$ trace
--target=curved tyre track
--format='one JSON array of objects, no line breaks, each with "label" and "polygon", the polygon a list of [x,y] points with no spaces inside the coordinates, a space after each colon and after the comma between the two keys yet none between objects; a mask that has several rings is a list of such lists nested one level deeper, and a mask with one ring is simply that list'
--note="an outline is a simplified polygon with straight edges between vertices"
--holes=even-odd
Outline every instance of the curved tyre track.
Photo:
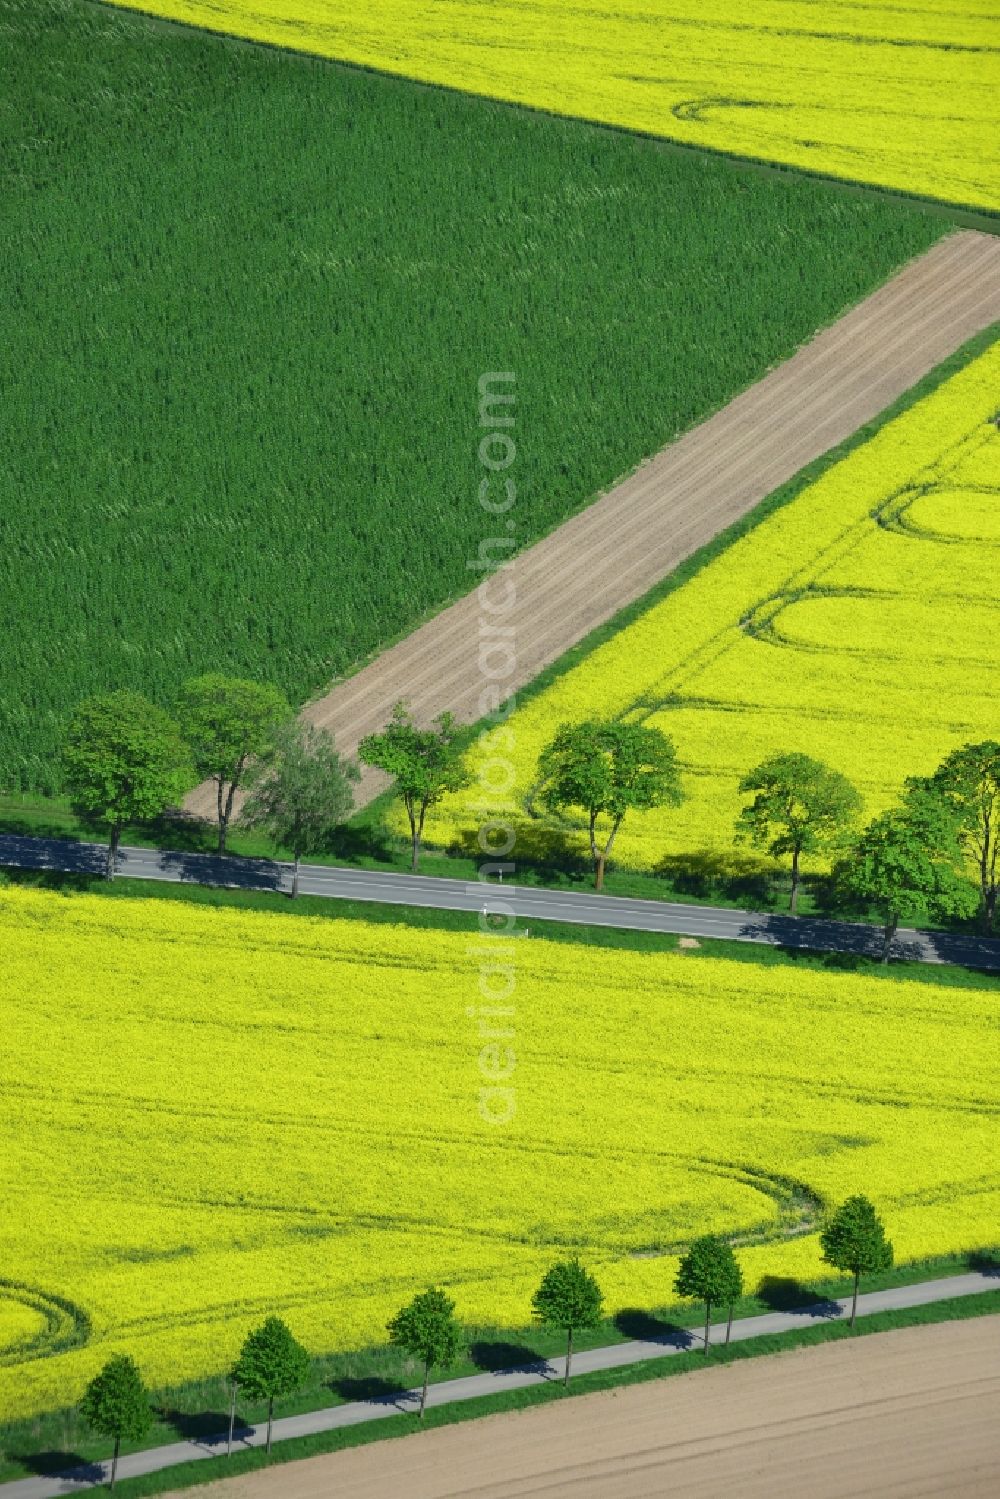
[{"label": "curved tyre track", "polygon": [[[516,669],[503,685],[508,694],[524,686],[585,636],[643,595],[685,559],[805,467],[872,419],[971,337],[1000,318],[1000,238],[967,230],[948,236],[724,408],[665,448],[606,494],[514,559],[515,606],[504,619],[516,632]],[[382,727],[394,702],[404,697],[422,721],[450,708],[463,723],[478,720],[483,679],[478,662],[479,602],[472,591],[303,710],[308,721],[335,732],[340,750],[353,753],[363,735]],[[213,817],[214,789],[205,784],[192,793],[185,805],[198,816]],[[355,795],[360,807],[387,784],[381,773],[366,771]],[[503,521],[484,514],[483,535],[503,534]]]},{"label": "curved tyre track", "polygon": [[48,1357],[85,1345],[91,1337],[90,1316],[80,1307],[63,1297],[20,1282],[0,1279],[0,1307],[6,1302],[21,1306],[39,1315],[44,1325],[35,1335],[5,1345],[0,1341],[0,1367],[25,1363],[37,1358]]}]

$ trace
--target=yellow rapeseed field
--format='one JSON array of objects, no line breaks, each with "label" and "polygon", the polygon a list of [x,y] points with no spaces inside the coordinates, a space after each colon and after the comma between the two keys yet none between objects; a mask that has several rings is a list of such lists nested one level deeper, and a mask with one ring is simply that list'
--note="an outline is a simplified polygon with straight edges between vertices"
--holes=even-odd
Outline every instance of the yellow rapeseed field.
[{"label": "yellow rapeseed field", "polygon": [[996,211],[1000,210],[1000,59],[992,0],[970,0],[962,6],[926,0],[907,5],[761,0],[741,9],[719,0],[618,0],[600,5],[583,0],[304,0],[118,0],[123,4],[215,30],[315,53],[564,114],[631,128],[689,144]]},{"label": "yellow rapeseed field", "polygon": [[[429,835],[473,847],[485,806],[520,823],[522,855],[550,836],[530,797],[539,753],[560,724],[597,716],[630,716],[664,729],[677,743],[688,799],[681,808],[628,816],[617,839],[616,856],[625,865],[650,870],[733,870],[755,863],[755,856],[733,848],[733,823],[741,805],[737,784],[749,769],[777,752],[802,751],[832,765],[858,785],[870,816],[891,802],[907,776],[929,773],[956,745],[1000,734],[996,688],[1000,666],[1000,432],[991,420],[1000,408],[1000,342],[880,431],[681,587],[515,712],[501,739],[488,738],[472,757],[478,776],[473,787],[436,808]],[[490,797],[482,784],[504,785],[503,767],[512,757],[517,782],[508,798]],[[570,833],[570,843],[584,850],[583,834]]]},{"label": "yellow rapeseed field", "polygon": [[902,1259],[986,1245],[996,1240],[1000,1189],[995,1135],[1000,1062],[995,993],[665,954],[614,952],[527,938],[502,938],[10,888],[0,891],[2,1113],[0,1117],[0,1410],[11,1416],[70,1401],[113,1349],[132,1352],[153,1384],[227,1367],[250,1323],[277,1310],[313,1350],[358,1346],[383,1337],[385,1318],[419,1287],[447,1284],[468,1323],[526,1324],[531,1289],[553,1256],[578,1247],[617,1308],[669,1302],[678,1246],[703,1229],[737,1234],[750,1283],[768,1274],[810,1277],[820,1270],[814,1222],[821,1202],[863,1189],[881,1206]]}]

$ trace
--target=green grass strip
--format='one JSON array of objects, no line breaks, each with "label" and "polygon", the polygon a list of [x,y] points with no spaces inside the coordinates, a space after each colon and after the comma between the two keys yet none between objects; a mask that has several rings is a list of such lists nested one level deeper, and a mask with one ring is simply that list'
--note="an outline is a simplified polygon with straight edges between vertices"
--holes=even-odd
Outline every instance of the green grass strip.
[{"label": "green grass strip", "polygon": [[187,1463],[146,1477],[121,1481],[116,1490],[126,1496],[153,1495],[311,1457],[497,1414],[527,1409],[567,1398],[613,1390],[735,1362],[908,1327],[967,1320],[972,1317],[1000,1314],[1000,1289],[927,1306],[874,1314],[859,1321],[853,1333],[846,1323],[805,1328],[780,1335],[768,1335],[716,1348],[709,1358],[698,1352],[679,1353],[618,1369],[583,1374],[572,1379],[568,1392],[558,1382],[428,1409],[422,1422],[412,1415],[397,1416],[365,1425],[277,1443],[269,1457],[260,1449],[245,1450],[231,1456]]}]

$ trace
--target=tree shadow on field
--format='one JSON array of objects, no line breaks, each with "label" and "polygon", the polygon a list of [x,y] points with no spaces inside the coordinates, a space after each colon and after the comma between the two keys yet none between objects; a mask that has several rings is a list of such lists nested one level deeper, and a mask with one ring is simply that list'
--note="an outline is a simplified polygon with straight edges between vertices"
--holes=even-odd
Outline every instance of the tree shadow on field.
[{"label": "tree shadow on field", "polygon": [[761,867],[759,862],[742,856],[736,851],[725,854],[709,847],[690,852],[665,856],[655,868],[655,873],[665,879],[677,895],[744,907],[769,909],[776,903],[777,881],[771,872]]},{"label": "tree shadow on field", "polygon": [[216,823],[195,816],[179,808],[170,808],[144,825],[144,832],[158,847],[187,852],[211,853],[217,846],[218,829]]},{"label": "tree shadow on field", "polygon": [[484,1372],[499,1374],[510,1372],[539,1374],[544,1377],[552,1376],[554,1371],[547,1358],[526,1346],[502,1340],[482,1340],[470,1343],[469,1356],[474,1365]]},{"label": "tree shadow on field", "polygon": [[667,1321],[645,1310],[632,1308],[627,1308],[616,1314],[613,1320],[616,1328],[622,1335],[632,1340],[656,1343],[684,1351],[694,1346],[696,1340],[688,1330],[675,1323]]},{"label": "tree shadow on field", "polygon": [[1000,1250],[987,1250],[975,1252],[969,1255],[968,1260],[970,1270],[975,1271],[993,1278],[1000,1278]]},{"label": "tree shadow on field", "polygon": [[791,962],[802,962],[814,967],[837,971],[856,972],[870,968],[873,960],[871,956],[856,952],[826,951],[819,951],[809,948],[788,947],[776,944],[774,951]]},{"label": "tree shadow on field", "polygon": [[409,848],[409,842],[383,828],[348,823],[336,829],[334,847],[337,858],[350,863],[366,857],[385,864],[389,868],[396,869],[400,849]]},{"label": "tree shadow on field", "polygon": [[[229,1412],[209,1411],[186,1412],[164,1407],[154,1409],[157,1417],[184,1439],[201,1446],[211,1449],[226,1445],[228,1440]],[[253,1427],[237,1414],[233,1431],[234,1442],[245,1442],[253,1434]]]},{"label": "tree shadow on field", "polygon": [[842,1309],[838,1302],[817,1293],[793,1277],[767,1275],[762,1278],[757,1288],[757,1294],[763,1303],[772,1310],[816,1318],[833,1318],[842,1315]]},{"label": "tree shadow on field", "polygon": [[397,1381],[375,1375],[361,1376],[337,1376],[327,1381],[327,1387],[346,1402],[361,1402],[395,1407],[405,1413],[410,1407],[405,1402],[413,1403],[414,1395],[412,1388]]},{"label": "tree shadow on field", "polygon": [[42,1477],[59,1478],[83,1485],[95,1485],[103,1483],[106,1477],[105,1464],[87,1460],[76,1453],[51,1449],[26,1453],[11,1451],[8,1455],[12,1462],[16,1462],[29,1472]]},{"label": "tree shadow on field", "polygon": [[[515,863],[519,879],[523,879],[523,872],[529,869],[542,885],[563,882],[593,884],[593,867],[582,834],[539,825],[518,823],[516,830],[516,840],[510,853],[496,856]],[[453,856],[467,858],[481,863],[485,856],[479,841],[479,830],[460,830],[449,844],[447,852]]]},{"label": "tree shadow on field", "polygon": [[53,870],[30,870],[0,867],[0,875],[4,883],[48,891],[53,893],[70,895],[89,892],[97,884],[102,887],[105,883],[103,873],[76,874]]},{"label": "tree shadow on field", "polygon": [[0,835],[7,836],[31,838],[50,838],[68,842],[80,842],[85,835],[57,820],[50,821],[25,817],[12,812],[0,814]]}]

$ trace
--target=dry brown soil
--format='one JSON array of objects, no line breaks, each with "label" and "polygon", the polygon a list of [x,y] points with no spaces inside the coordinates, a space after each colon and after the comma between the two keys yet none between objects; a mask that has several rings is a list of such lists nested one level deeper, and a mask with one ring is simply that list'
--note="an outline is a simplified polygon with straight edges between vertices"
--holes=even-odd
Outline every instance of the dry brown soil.
[{"label": "dry brown soil", "polygon": [[723,1499],[996,1499],[1000,1492],[1000,1316],[902,1330],[781,1354],[436,1430],[275,1468],[200,1489],[207,1499],[477,1499]]},{"label": "dry brown soil", "polygon": [[[511,570],[517,602],[501,622],[514,627],[514,670],[501,681],[506,695],[518,689],[622,608],[641,597],[686,558],[810,463],[876,416],[969,338],[1000,317],[1000,237],[963,230],[948,236],[716,414],[669,445],[609,492],[517,557]],[[361,737],[383,726],[394,702],[405,698],[419,719],[428,721],[446,708],[467,723],[483,717],[484,674],[479,655],[482,608],[475,589],[304,709],[307,719],[334,732],[341,751],[353,753]],[[206,784],[191,794],[186,806],[200,816],[214,817],[214,789]],[[502,536],[509,517],[516,542],[517,505],[505,519],[483,515],[483,537]],[[355,796],[360,807],[387,784],[379,772],[367,772]],[[493,599],[504,596],[504,580],[493,579]],[[527,409],[516,420],[529,424]]]}]

